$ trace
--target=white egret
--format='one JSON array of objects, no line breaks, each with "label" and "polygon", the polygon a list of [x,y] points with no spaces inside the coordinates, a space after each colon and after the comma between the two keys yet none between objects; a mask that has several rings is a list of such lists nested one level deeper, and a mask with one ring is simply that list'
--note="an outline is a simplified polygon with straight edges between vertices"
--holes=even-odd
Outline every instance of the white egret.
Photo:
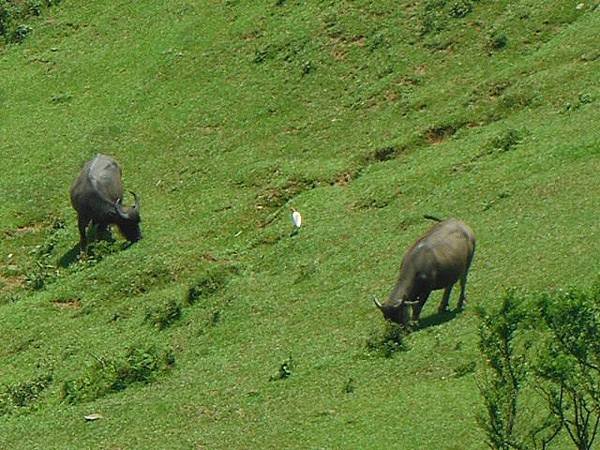
[{"label": "white egret", "polygon": [[302,223],[302,219],[301,215],[295,208],[291,208],[291,217],[293,228],[291,235],[293,235],[297,233],[300,228]]}]

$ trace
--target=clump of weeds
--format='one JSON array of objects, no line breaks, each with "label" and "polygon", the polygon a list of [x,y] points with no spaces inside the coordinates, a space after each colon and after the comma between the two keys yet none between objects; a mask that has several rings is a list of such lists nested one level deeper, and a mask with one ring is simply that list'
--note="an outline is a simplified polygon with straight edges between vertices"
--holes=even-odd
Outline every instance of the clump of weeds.
[{"label": "clump of weeds", "polygon": [[167,300],[155,306],[147,308],[145,314],[144,321],[152,325],[159,330],[162,330],[170,326],[181,318],[182,314],[182,307],[180,303],[175,300]]},{"label": "clump of weeds", "polygon": [[287,359],[283,361],[279,367],[278,372],[270,377],[270,381],[284,380],[290,377],[292,373],[294,367],[294,363],[291,354]]},{"label": "clump of weeds", "polygon": [[3,386],[0,390],[0,416],[9,414],[17,409],[20,409],[32,407],[38,400],[46,389],[51,384],[53,376],[49,373],[45,373],[37,376],[29,380],[19,382],[14,384]]},{"label": "clump of weeds", "polygon": [[172,349],[166,348],[133,346],[127,349],[124,355],[115,357],[94,356],[94,360],[88,366],[84,374],[78,378],[65,381],[62,386],[61,397],[63,401],[73,404],[94,400],[110,393],[124,390],[129,386],[136,383],[149,384],[160,374],[164,373],[175,364],[175,357]]},{"label": "clump of weeds", "polygon": [[404,343],[405,337],[410,333],[410,327],[405,327],[389,321],[386,321],[383,329],[372,332],[366,341],[366,347],[368,354],[388,358],[392,357],[395,353],[408,350],[405,341]]},{"label": "clump of weeds", "polygon": [[210,268],[197,278],[195,282],[189,288],[185,300],[185,304],[190,306],[203,299],[205,299],[215,294],[226,286],[233,274],[234,268],[226,266],[216,266]]}]

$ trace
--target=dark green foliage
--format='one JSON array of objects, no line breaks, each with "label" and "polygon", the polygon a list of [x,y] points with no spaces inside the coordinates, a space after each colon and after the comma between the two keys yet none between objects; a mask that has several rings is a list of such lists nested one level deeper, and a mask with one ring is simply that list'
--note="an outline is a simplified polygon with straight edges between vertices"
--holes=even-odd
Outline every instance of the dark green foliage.
[{"label": "dark green foliage", "polygon": [[355,385],[355,381],[353,378],[349,378],[344,385],[343,390],[344,393],[349,394],[350,394],[354,392],[356,388]]},{"label": "dark green foliage", "polygon": [[503,50],[508,44],[508,36],[503,32],[494,31],[488,38],[488,48],[493,51]]},{"label": "dark green foliage", "polygon": [[515,129],[507,129],[492,139],[490,143],[491,152],[505,152],[509,151],[513,149],[522,141],[523,137],[523,132]]},{"label": "dark green foliage", "polygon": [[59,4],[59,0],[27,0],[23,1],[13,0],[0,0],[0,38],[3,38],[6,43],[18,43],[23,41],[32,30],[30,26],[22,23],[29,17],[41,15],[46,8]]},{"label": "dark green foliage", "polygon": [[[478,421],[486,433],[490,447],[496,449],[529,448],[545,448],[564,431],[578,449],[592,449],[600,423],[600,289],[597,285],[588,291],[574,289],[539,295],[534,299],[511,292],[504,297],[502,307],[499,312],[492,314],[483,313],[480,331],[480,350],[485,359],[486,366],[479,384],[487,414],[479,416]],[[532,414],[523,407],[523,391],[527,385],[536,393],[544,406]],[[530,339],[523,339],[526,333]]]},{"label": "dark green foliage", "polygon": [[476,362],[474,361],[471,361],[461,364],[454,369],[454,372],[453,376],[457,378],[463,377],[464,376],[475,372],[476,366]]},{"label": "dark green foliage", "polygon": [[31,267],[26,270],[25,277],[25,282],[28,289],[35,290],[39,290],[43,289],[58,278],[59,274],[56,259],[55,251],[65,235],[64,222],[62,219],[54,219],[49,229],[47,229],[45,238],[43,242],[32,249],[31,253],[33,261]]},{"label": "dark green foliage", "polygon": [[456,18],[462,18],[468,15],[472,11],[473,7],[473,2],[469,0],[456,0],[451,3],[449,9],[449,13],[451,17]]},{"label": "dark green foliage", "polygon": [[213,295],[223,288],[225,287],[232,275],[233,268],[219,265],[210,268],[203,273],[188,290],[185,300],[187,305],[192,305],[198,301],[204,299]]},{"label": "dark green foliage", "polygon": [[594,100],[592,94],[588,93],[581,93],[578,97],[574,103],[568,102],[565,105],[564,112],[575,111],[585,105],[591,104]]},{"label": "dark green foliage", "polygon": [[215,326],[219,324],[219,323],[222,319],[222,311],[220,310],[216,310],[212,312],[209,322],[211,326]]},{"label": "dark green foliage", "polygon": [[388,145],[390,146],[385,146],[377,148],[366,157],[367,162],[371,161],[378,162],[390,160],[396,157],[400,153],[402,149],[395,145]]},{"label": "dark green foliage", "polygon": [[14,42],[20,43],[20,42],[24,41],[27,36],[31,33],[33,29],[29,26],[24,24],[20,24],[22,25],[17,26],[13,34],[13,38]]},{"label": "dark green foliage", "polygon": [[473,0],[426,0],[423,4],[423,8],[420,14],[421,35],[432,33],[435,34],[447,28],[449,19],[458,19],[463,18],[473,11]]},{"label": "dark green foliage", "polygon": [[579,95],[579,100],[580,104],[588,104],[593,102],[593,96],[589,93],[583,93]]},{"label": "dark green foliage", "polygon": [[84,375],[77,379],[65,381],[62,386],[61,398],[68,403],[76,403],[94,400],[112,392],[122,391],[132,384],[137,383],[148,383],[154,380],[157,375],[164,372],[174,365],[176,359],[171,349],[167,348],[161,349],[154,346],[146,347],[139,347],[135,346],[126,350],[125,354],[119,357],[97,357],[88,367]]},{"label": "dark green foliage", "polygon": [[156,306],[151,307],[146,310],[145,317],[145,322],[149,323],[158,329],[162,330],[168,327],[181,318],[182,312],[182,308],[179,302],[175,300],[169,300]]},{"label": "dark green foliage", "polygon": [[521,419],[518,407],[521,389],[527,375],[525,358],[517,353],[515,349],[515,340],[517,330],[525,318],[523,310],[519,307],[518,298],[514,292],[509,292],[503,299],[500,311],[491,315],[481,312],[481,320],[479,349],[484,359],[486,368],[479,383],[479,388],[483,398],[486,414],[478,416],[478,422],[485,432],[488,440],[488,444],[492,449],[505,450],[513,448],[520,448],[522,437],[518,435],[516,428],[517,422]]},{"label": "dark green foliage", "polygon": [[373,331],[366,342],[367,353],[388,358],[392,357],[397,352],[408,350],[404,340],[405,336],[409,333],[410,330],[402,326],[386,320],[383,330]]},{"label": "dark green foliage", "polygon": [[600,421],[600,286],[598,284],[588,292],[573,290],[559,293],[553,296],[545,294],[538,300],[542,318],[549,331],[549,335],[544,345],[540,347],[539,358],[535,367],[537,376],[543,381],[537,386],[547,401],[550,413],[558,423],[557,430],[564,427],[574,444],[580,449],[591,449],[597,434]]},{"label": "dark green foliage", "polygon": [[85,260],[84,265],[92,265],[97,263],[103,260],[104,258],[121,250],[121,245],[111,238],[109,239],[103,239],[99,236],[95,237],[99,240],[96,240],[88,244],[87,253]]},{"label": "dark green foliage", "polygon": [[307,75],[314,71],[315,69],[315,64],[310,61],[306,61],[302,63],[301,71],[302,69],[302,75]]},{"label": "dark green foliage", "polygon": [[319,272],[319,261],[315,260],[316,261],[310,261],[306,263],[299,266],[298,275],[293,283],[299,283],[308,280],[312,277]]},{"label": "dark green foliage", "polygon": [[0,387],[0,416],[8,414],[17,408],[26,408],[35,404],[35,403],[52,381],[52,374],[42,374],[30,380],[21,382],[11,385]]}]

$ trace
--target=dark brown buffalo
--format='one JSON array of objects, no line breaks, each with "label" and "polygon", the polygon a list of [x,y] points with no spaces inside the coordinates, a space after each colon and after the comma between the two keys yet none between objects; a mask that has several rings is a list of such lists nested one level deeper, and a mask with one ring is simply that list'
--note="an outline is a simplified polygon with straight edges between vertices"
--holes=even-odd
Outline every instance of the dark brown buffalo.
[{"label": "dark brown buffalo", "polygon": [[70,188],[70,196],[72,205],[77,212],[80,237],[80,248],[83,253],[87,248],[86,229],[90,222],[96,226],[98,232],[105,231],[110,224],[115,224],[126,239],[131,242],[137,242],[141,237],[140,224],[140,208],[138,196],[132,192],[136,203],[131,207],[122,206],[123,190],[121,178],[122,174],[121,169],[115,160],[105,155],[99,154],[85,164],[79,175]]},{"label": "dark brown buffalo", "polygon": [[456,219],[450,219],[439,222],[409,248],[403,258],[397,282],[388,299],[382,304],[374,298],[375,305],[382,311],[385,318],[405,326],[408,322],[408,306],[412,307],[412,320],[417,321],[421,311],[432,290],[444,289],[444,293],[437,311],[442,312],[447,310],[451,290],[456,282],[460,281],[461,290],[457,308],[462,309],[465,301],[465,287],[468,271],[473,258],[475,247],[475,236],[471,229],[464,223]]}]

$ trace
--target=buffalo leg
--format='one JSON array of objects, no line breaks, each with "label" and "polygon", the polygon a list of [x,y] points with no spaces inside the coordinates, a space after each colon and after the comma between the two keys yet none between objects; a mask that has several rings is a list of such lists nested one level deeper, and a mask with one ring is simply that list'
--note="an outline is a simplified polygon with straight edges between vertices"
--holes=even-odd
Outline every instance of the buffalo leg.
[{"label": "buffalo leg", "polygon": [[467,276],[466,272],[460,279],[460,288],[461,288],[459,300],[457,305],[458,309],[463,309],[464,305],[466,301],[465,291]]},{"label": "buffalo leg", "polygon": [[412,305],[412,320],[414,321],[418,321],[420,316],[421,311],[429,296],[430,292],[427,292],[418,297],[418,303]]},{"label": "buffalo leg", "polygon": [[100,223],[94,222],[91,224],[94,226],[95,232],[95,236],[97,240],[103,239],[104,240],[110,240],[112,237],[110,231],[108,227],[108,224],[104,223]]},{"label": "buffalo leg", "polygon": [[453,286],[454,285],[449,285],[444,291],[442,299],[438,308],[438,313],[442,313],[447,311],[448,307],[449,300]]},{"label": "buffalo leg", "polygon": [[80,235],[80,251],[81,253],[85,253],[87,246],[86,232],[86,228],[90,220],[86,217],[80,216],[78,218],[78,227]]}]

